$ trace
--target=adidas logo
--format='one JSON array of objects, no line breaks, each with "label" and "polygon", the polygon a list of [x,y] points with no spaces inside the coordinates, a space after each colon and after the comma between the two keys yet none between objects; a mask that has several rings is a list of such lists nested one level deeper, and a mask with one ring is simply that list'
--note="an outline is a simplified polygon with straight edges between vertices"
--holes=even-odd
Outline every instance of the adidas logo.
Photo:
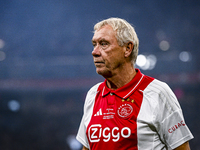
[{"label": "adidas logo", "polygon": [[101,116],[102,114],[102,112],[101,107],[98,112],[95,114],[93,115],[96,116]]}]

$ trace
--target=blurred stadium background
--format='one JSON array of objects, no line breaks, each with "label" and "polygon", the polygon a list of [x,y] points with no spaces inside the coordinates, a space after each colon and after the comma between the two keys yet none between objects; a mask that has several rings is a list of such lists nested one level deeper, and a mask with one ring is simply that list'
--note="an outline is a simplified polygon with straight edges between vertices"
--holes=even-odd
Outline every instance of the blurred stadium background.
[{"label": "blurred stadium background", "polygon": [[98,21],[111,17],[120,17],[125,19],[134,25],[140,41],[140,50],[136,66],[144,73],[148,75],[159,79],[168,83],[177,96],[184,112],[185,120],[195,137],[190,143],[191,149],[195,150],[200,149],[199,138],[200,140],[200,128],[199,130],[200,119],[199,115],[200,111],[200,48],[200,1],[196,0],[146,0],[142,1],[136,0],[95,1],[89,0],[36,0],[32,1],[28,0],[1,0],[0,3],[0,150],[79,150],[80,146],[74,138],[77,132],[82,115],[84,99],[87,92],[92,85],[105,79],[96,74],[91,54],[92,48],[91,39],[93,35],[93,25]]}]

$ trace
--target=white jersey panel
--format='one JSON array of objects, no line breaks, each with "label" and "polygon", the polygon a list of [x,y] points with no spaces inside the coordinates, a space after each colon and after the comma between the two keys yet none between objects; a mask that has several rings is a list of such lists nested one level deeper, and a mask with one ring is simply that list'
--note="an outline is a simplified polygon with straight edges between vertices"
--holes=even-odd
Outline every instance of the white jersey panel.
[{"label": "white jersey panel", "polygon": [[155,79],[155,80],[150,83],[143,92],[143,100],[141,108],[137,119],[138,143],[138,150],[154,149],[155,150],[170,150],[175,148],[187,141],[193,138],[193,137],[187,126],[186,126],[180,106],[176,97],[167,84],[162,82]]},{"label": "white jersey panel", "polygon": [[93,113],[93,109],[95,101],[95,98],[98,91],[97,90],[99,86],[102,83],[98,83],[89,90],[86,97],[84,107],[84,112],[81,122],[80,127],[78,131],[78,133],[76,137],[76,139],[86,147],[89,148],[88,140],[86,134],[86,130],[89,123],[91,119]]}]

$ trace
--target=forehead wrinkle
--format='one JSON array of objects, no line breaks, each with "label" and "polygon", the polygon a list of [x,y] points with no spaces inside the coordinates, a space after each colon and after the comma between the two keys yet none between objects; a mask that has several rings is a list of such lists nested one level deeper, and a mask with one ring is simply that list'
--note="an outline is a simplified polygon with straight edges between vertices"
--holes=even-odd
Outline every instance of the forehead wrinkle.
[{"label": "forehead wrinkle", "polygon": [[101,38],[94,40],[92,38],[92,43],[96,42],[96,41],[100,42],[101,41],[108,41],[104,38],[99,37]]},{"label": "forehead wrinkle", "polygon": [[101,32],[100,33],[94,34],[93,39],[92,37],[92,42],[99,41],[106,40],[106,36],[108,38],[110,37],[106,34],[108,33]]}]

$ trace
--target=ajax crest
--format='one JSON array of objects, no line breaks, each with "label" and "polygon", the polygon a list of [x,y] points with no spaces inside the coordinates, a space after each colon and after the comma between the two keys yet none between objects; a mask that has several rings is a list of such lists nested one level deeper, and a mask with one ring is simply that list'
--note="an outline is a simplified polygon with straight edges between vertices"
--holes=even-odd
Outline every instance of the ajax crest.
[{"label": "ajax crest", "polygon": [[118,111],[117,111],[119,116],[123,118],[125,118],[129,116],[133,111],[133,109],[131,105],[129,104],[125,104],[121,105],[118,109]]}]

